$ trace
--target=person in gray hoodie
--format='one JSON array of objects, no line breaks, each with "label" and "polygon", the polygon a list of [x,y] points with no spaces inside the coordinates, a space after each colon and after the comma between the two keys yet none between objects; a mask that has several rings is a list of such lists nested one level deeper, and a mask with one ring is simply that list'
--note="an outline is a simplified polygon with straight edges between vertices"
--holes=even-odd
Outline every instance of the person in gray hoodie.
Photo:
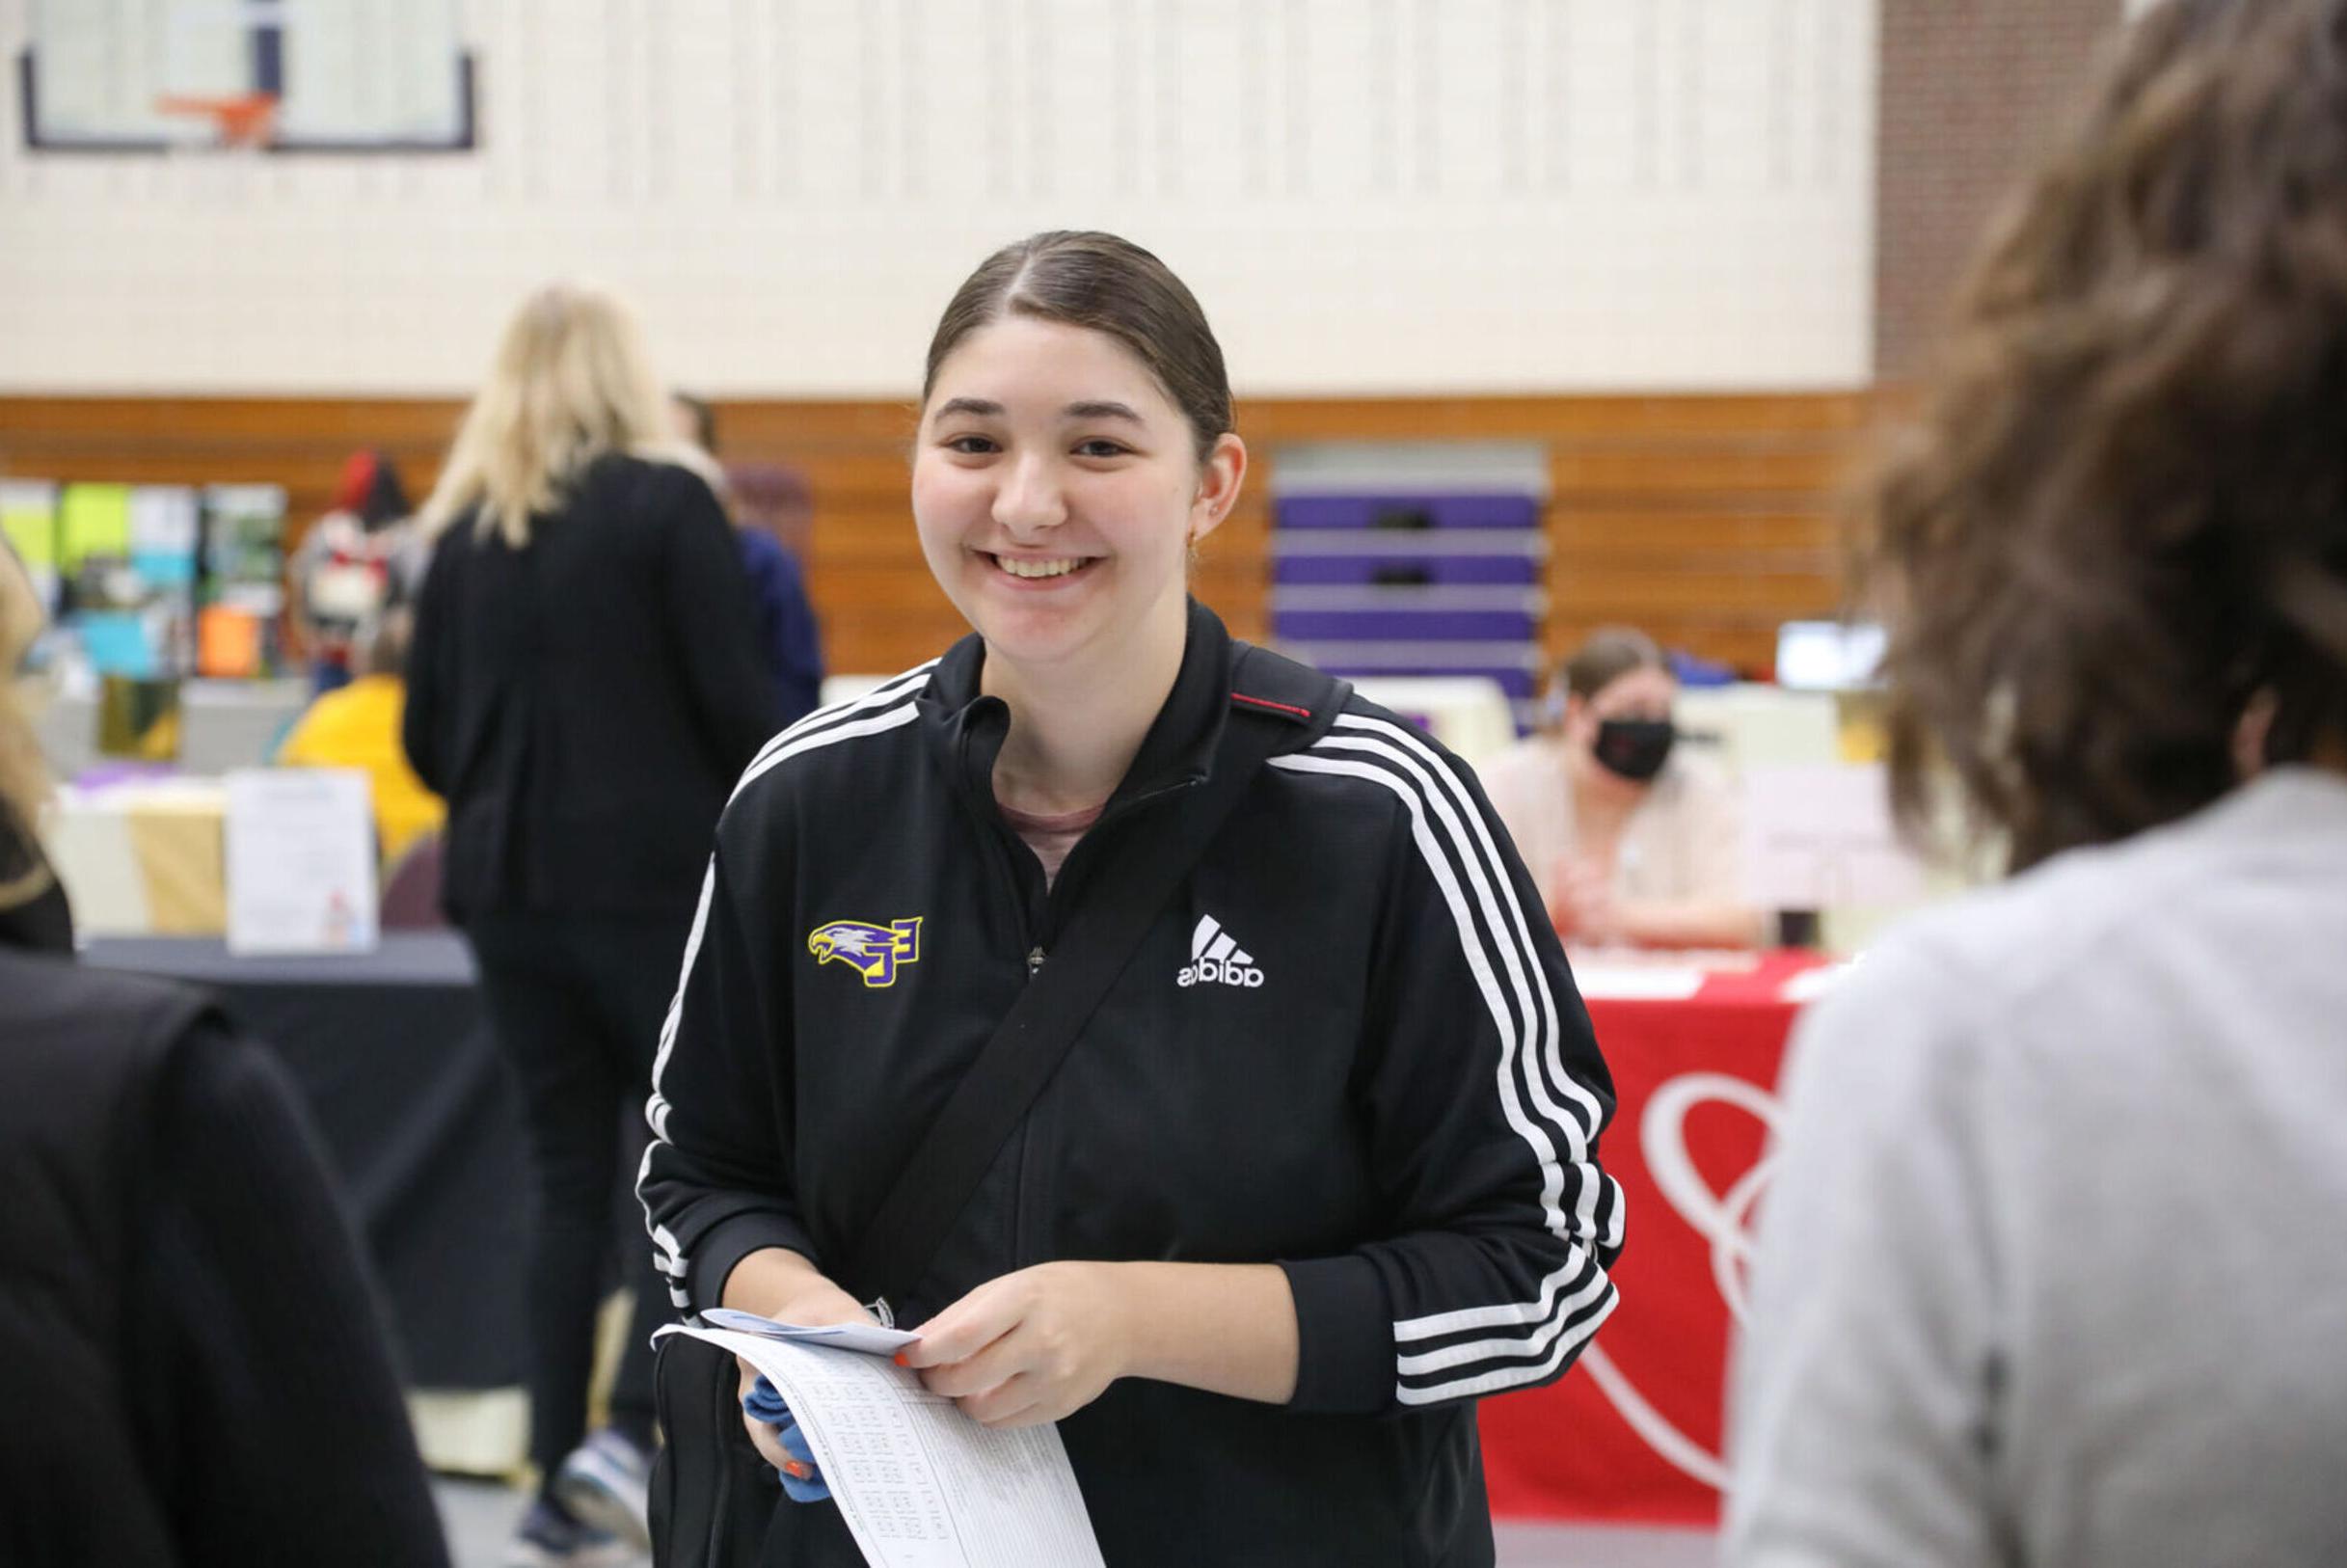
[{"label": "person in gray hoodie", "polygon": [[2170,0],[2136,22],[2074,132],[2003,218],[1959,300],[1950,355],[1872,486],[1876,596],[1894,625],[1887,663],[1894,790],[1913,821],[1951,784],[1979,831],[2009,847],[2016,876],[1916,920],[1868,956],[1797,1032],[1731,1397],[1732,1485],[1724,1555],[1733,1568],[2318,1564],[2347,1560],[2347,0]]}]

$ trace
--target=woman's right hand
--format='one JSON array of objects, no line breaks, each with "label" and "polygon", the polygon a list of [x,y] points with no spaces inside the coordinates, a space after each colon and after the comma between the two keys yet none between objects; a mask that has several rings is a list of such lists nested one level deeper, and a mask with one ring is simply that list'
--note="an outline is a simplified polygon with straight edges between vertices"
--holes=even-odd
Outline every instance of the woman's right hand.
[{"label": "woman's right hand", "polygon": [[[764,1250],[745,1257],[728,1278],[723,1305],[796,1325],[809,1327],[877,1322],[867,1309],[795,1252]],[[795,1476],[813,1486],[821,1486],[810,1455],[795,1454],[785,1446],[779,1425],[753,1416],[745,1407],[742,1418],[745,1430],[761,1456],[789,1481]],[[738,1357],[740,1397],[746,1402],[754,1396],[761,1374],[749,1362]],[[794,1488],[793,1495],[802,1500],[812,1500]]]}]

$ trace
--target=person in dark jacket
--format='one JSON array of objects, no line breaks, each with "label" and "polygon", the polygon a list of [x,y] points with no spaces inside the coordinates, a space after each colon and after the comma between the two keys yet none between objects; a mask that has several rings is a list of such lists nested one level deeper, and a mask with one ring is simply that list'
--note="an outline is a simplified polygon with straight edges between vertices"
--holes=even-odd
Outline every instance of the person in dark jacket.
[{"label": "person in dark jacket", "polygon": [[349,1564],[357,1568],[440,1568],[447,1562],[441,1530],[391,1364],[375,1299],[297,1101],[264,1051],[237,1036],[199,992],[156,981],[80,969],[73,963],[69,906],[30,833],[46,787],[33,735],[7,691],[40,612],[14,555],[0,545],[0,1560],[15,1568],[174,1568],[186,1563]]},{"label": "person in dark jacket", "polygon": [[[1109,1563],[1492,1563],[1473,1401],[1558,1377],[1612,1310],[1622,1195],[1596,1163],[1611,1085],[1538,894],[1468,769],[1419,731],[1357,696],[1323,714],[1264,698],[1257,676],[1285,662],[1237,642],[1186,592],[1186,554],[1229,513],[1246,469],[1220,352],[1191,293],[1151,255],[1109,234],[1050,233],[1010,247],[980,266],[947,309],[931,351],[912,479],[913,514],[931,571],[976,631],[943,657],[776,737],[742,777],[725,813],[658,1066],[641,1195],[679,1308],[724,1306],[808,1324],[861,1319],[872,1283],[835,1277],[946,1097],[1060,937],[1098,910],[1139,844],[1180,828],[1242,720],[1291,727],[1153,925],[921,1278],[887,1303],[928,1385],[989,1426],[1057,1421]],[[859,1560],[833,1505],[778,1503],[768,1558],[807,1567]],[[750,1422],[762,1454],[804,1472],[772,1424]]]},{"label": "person in dark jacket", "polygon": [[[818,706],[824,670],[819,626],[805,589],[800,563],[793,551],[764,526],[735,510],[736,536],[758,608],[760,636],[774,675],[780,703],[777,719],[784,725],[797,721]],[[715,412],[705,399],[681,392],[671,393],[672,424],[680,437],[690,441],[715,461],[719,452]],[[739,498],[728,494],[729,506]]]},{"label": "person in dark jacket", "polygon": [[626,1160],[622,1109],[647,1091],[653,1049],[716,820],[731,781],[770,732],[776,704],[735,540],[697,451],[664,439],[664,404],[625,307],[603,292],[557,284],[536,292],[517,313],[422,517],[436,549],[419,596],[409,670],[403,740],[418,775],[448,803],[442,902],[473,946],[492,1027],[519,1080],[530,1138],[535,1200],[529,1264],[531,1453],[545,1482],[507,1560],[527,1566],[608,1560],[616,1533],[640,1541],[653,1431],[648,1334],[665,1296],[640,1254],[627,1258],[637,1310],[612,1394],[610,1427],[584,1436],[597,1286],[616,1220],[611,1203]]}]

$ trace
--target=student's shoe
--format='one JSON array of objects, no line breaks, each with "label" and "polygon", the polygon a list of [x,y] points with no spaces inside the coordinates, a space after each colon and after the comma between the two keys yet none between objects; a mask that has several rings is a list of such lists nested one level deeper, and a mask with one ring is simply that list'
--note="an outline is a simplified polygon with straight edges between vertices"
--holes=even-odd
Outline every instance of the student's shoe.
[{"label": "student's shoe", "polygon": [[501,1558],[502,1568],[626,1568],[636,1560],[636,1554],[614,1535],[570,1516],[554,1504],[542,1498],[531,1504]]},{"label": "student's shoe", "polygon": [[552,1489],[558,1501],[578,1519],[641,1551],[649,1549],[648,1498],[652,1454],[616,1430],[607,1427],[595,1432],[566,1457],[558,1469]]}]

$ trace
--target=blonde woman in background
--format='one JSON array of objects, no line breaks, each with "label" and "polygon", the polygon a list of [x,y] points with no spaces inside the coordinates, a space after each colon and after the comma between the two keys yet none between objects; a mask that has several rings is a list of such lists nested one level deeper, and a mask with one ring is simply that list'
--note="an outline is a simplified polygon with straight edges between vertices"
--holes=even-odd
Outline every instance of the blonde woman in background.
[{"label": "blonde woman in background", "polygon": [[1598,631],[1551,677],[1549,728],[1497,757],[1481,770],[1488,794],[1543,892],[1551,923],[1570,943],[1684,948],[1740,948],[1759,945],[1768,936],[1769,921],[1743,899],[1740,814],[1734,795],[1713,766],[1679,749],[1672,713],[1678,686],[1659,648],[1639,631],[1619,628]]},{"label": "blonde woman in background", "polygon": [[599,1277],[616,1230],[612,1195],[641,1148],[622,1142],[623,1108],[641,1104],[717,818],[733,783],[775,725],[776,697],[757,637],[750,589],[704,457],[668,438],[665,401],[627,309],[600,289],[558,284],[530,295],[511,322],[421,518],[435,550],[418,603],[402,729],[415,771],[448,806],[442,903],[473,946],[489,1018],[521,1088],[532,1153],[534,1199],[528,1263],[530,1451],[544,1482],[506,1560],[528,1567],[616,1561],[641,1542],[653,1428],[649,1329],[665,1314],[665,1290],[640,1248],[624,1255],[636,1311],[611,1399],[611,1425],[587,1437],[585,1423]]},{"label": "blonde woman in background", "polygon": [[31,578],[12,548],[0,541],[0,944],[47,951],[70,952],[72,945],[71,914],[67,898],[39,845],[39,825],[50,798],[50,783],[33,723],[23,709],[16,673],[46,619]]}]

